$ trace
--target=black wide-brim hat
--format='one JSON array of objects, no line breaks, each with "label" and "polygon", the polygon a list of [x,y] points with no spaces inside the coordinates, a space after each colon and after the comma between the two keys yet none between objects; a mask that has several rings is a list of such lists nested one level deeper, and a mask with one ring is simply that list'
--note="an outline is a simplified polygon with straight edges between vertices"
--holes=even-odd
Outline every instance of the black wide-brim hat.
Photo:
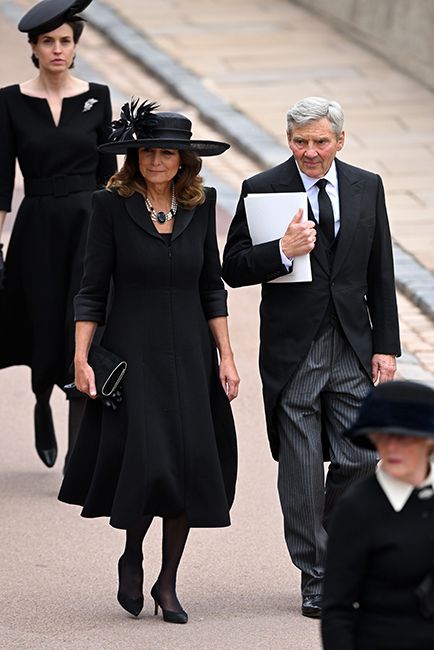
[{"label": "black wide-brim hat", "polygon": [[432,439],[434,442],[434,390],[421,383],[406,381],[391,381],[374,387],[367,396],[362,404],[357,421],[345,435],[357,446],[372,449],[376,448],[367,436],[372,433],[400,435]]},{"label": "black wide-brim hat", "polygon": [[230,147],[229,143],[207,140],[192,140],[191,121],[185,116],[179,113],[171,112],[153,112],[158,106],[151,102],[145,101],[138,105],[140,99],[135,99],[129,104],[124,104],[121,110],[120,119],[112,122],[112,133],[108,142],[98,147],[99,151],[106,153],[125,154],[131,149],[146,148],[162,148],[182,150],[188,150],[194,152],[199,156],[213,156],[221,154]]},{"label": "black wide-brim hat", "polygon": [[38,34],[46,33],[55,30],[74,16],[85,9],[93,0],[42,0],[35,5],[23,16],[18,24],[19,31],[24,32]]}]

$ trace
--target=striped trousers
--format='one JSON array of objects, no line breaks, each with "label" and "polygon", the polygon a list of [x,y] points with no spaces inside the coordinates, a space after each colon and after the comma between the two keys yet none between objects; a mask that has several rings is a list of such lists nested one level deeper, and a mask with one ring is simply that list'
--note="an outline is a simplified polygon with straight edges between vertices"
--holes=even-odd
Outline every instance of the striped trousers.
[{"label": "striped trousers", "polygon": [[[282,393],[276,411],[276,421],[280,444],[278,476],[278,490],[283,514],[285,539],[292,561],[301,571],[301,590],[303,596],[320,594],[322,590],[327,535],[326,531],[327,521],[336,499],[350,483],[374,472],[377,460],[375,452],[356,447],[342,435],[355,421],[361,402],[372,385],[349,344],[337,330],[329,328],[313,343],[307,356]],[[330,463],[325,481],[321,430],[327,435],[330,447]]]}]

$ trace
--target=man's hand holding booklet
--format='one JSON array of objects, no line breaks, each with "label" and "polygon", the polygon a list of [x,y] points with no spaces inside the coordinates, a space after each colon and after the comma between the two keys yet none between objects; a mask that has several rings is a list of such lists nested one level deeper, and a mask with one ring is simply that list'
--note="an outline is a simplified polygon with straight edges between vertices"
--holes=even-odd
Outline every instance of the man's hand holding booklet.
[{"label": "man's hand holding booklet", "polygon": [[[280,239],[285,235],[291,222],[300,209],[304,211],[299,223],[307,222],[307,194],[303,192],[286,192],[280,193],[249,194],[244,198],[248,226],[253,245]],[[311,266],[309,253],[300,255],[294,256],[292,273],[270,280],[274,283],[285,282],[312,282]]]}]

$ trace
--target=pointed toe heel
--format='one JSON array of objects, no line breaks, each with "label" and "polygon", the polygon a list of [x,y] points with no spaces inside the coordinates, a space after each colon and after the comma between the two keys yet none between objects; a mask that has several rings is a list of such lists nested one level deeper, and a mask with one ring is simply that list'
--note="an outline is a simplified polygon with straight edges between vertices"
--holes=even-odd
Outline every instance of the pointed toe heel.
[{"label": "pointed toe heel", "polygon": [[126,596],[119,591],[118,592],[117,597],[118,603],[122,606],[124,610],[136,617],[138,617],[141,612],[143,608],[144,600],[143,596],[136,599],[133,599]]},{"label": "pointed toe heel", "polygon": [[[130,597],[123,593],[119,587],[117,595],[117,599],[120,605],[129,613],[136,617],[140,614],[143,608],[144,603],[144,599],[143,595],[139,596],[140,597],[134,599]],[[122,564],[122,560],[123,556],[121,556],[118,562],[118,566],[119,586],[121,582]]]},{"label": "pointed toe heel", "polygon": [[154,608],[154,615],[158,615],[158,608],[160,607],[162,611],[163,616],[163,620],[166,622],[178,624],[186,624],[188,621],[188,614],[184,610],[176,611],[165,610],[162,606],[158,586],[154,585],[151,591],[151,597],[153,598],[155,607]]}]

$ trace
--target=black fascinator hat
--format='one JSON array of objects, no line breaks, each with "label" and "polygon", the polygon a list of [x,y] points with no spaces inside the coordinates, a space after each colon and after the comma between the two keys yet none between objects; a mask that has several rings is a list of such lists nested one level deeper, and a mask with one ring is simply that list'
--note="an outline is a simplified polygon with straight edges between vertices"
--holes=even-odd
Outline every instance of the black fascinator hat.
[{"label": "black fascinator hat", "polygon": [[356,422],[350,430],[345,434],[355,445],[371,449],[375,448],[367,434],[374,433],[400,435],[434,439],[434,389],[420,383],[407,381],[391,381],[374,387],[367,396],[362,405]]},{"label": "black fascinator hat", "polygon": [[93,0],[41,0],[28,11],[22,18],[18,24],[19,31],[29,33],[36,35],[52,31],[74,18],[77,14],[85,9]]},{"label": "black fascinator hat", "polygon": [[106,153],[125,154],[129,149],[142,148],[163,148],[194,151],[198,156],[212,156],[221,154],[230,147],[228,143],[204,140],[192,140],[191,121],[183,115],[175,112],[153,112],[158,108],[157,104],[146,100],[139,104],[141,100],[137,98],[122,106],[120,118],[112,123],[112,132],[108,142],[98,147],[101,152]]}]

